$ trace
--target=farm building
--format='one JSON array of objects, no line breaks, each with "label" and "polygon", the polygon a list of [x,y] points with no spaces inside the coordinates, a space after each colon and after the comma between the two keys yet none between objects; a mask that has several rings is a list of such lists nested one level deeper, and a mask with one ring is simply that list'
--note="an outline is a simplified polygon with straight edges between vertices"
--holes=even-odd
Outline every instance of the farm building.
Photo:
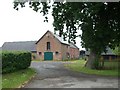
[{"label": "farm building", "polygon": [[[107,50],[106,54],[105,52],[101,53],[101,59],[106,60],[111,60],[109,61],[116,59],[117,57],[117,55],[116,54],[112,52],[112,51],[109,47],[105,50]],[[85,54],[87,57],[87,59],[90,53],[88,50],[85,52]]]},{"label": "farm building", "polygon": [[32,59],[45,60],[58,60],[73,59],[78,59],[79,57],[79,49],[76,45],[72,43],[67,43],[69,42],[65,41],[60,37],[56,34],[52,33],[51,31],[47,31],[38,41],[30,41],[14,42],[5,42],[2,47],[3,50],[22,51],[31,51],[32,55]]}]

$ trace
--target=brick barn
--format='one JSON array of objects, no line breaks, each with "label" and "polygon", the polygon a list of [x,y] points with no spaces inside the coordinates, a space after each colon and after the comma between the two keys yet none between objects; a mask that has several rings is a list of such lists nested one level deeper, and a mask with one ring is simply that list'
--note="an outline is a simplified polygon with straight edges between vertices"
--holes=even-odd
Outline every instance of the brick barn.
[{"label": "brick barn", "polygon": [[51,31],[47,31],[38,41],[30,41],[14,42],[5,42],[2,47],[3,50],[22,51],[22,50],[27,51],[31,51],[32,55],[32,59],[43,60],[61,60],[74,59],[78,59],[79,57],[79,49],[76,45],[72,43],[67,43],[69,42],[65,41],[60,37],[56,34],[52,33]]}]

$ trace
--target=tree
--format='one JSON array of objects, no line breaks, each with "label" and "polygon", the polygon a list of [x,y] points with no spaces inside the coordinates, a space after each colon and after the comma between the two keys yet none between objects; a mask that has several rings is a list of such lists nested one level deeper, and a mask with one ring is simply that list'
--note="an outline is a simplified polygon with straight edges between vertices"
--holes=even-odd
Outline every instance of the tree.
[{"label": "tree", "polygon": [[114,48],[113,51],[116,55],[120,55],[120,46],[116,47],[115,46],[115,50]]},{"label": "tree", "polygon": [[[115,46],[120,44],[120,22],[120,18],[118,18],[120,15],[120,14],[118,11],[120,8],[120,2],[114,3],[106,2],[108,3],[102,3],[104,2],[99,3],[81,2],[77,3],[79,2],[54,2],[51,7],[52,7],[52,15],[54,19],[53,25],[54,27],[55,32],[59,31],[59,36],[64,36],[64,41],[68,36],[68,41],[70,42],[74,42],[75,44],[75,38],[77,37],[81,37],[82,41],[82,43],[81,41],[83,47],[90,49],[90,53],[88,61],[86,65],[86,67],[99,69],[99,62],[96,67],[95,62],[99,60],[101,52],[106,52],[106,47],[108,46],[112,48],[116,47]],[[44,15],[47,22],[48,21],[47,18],[48,11],[50,8],[49,1],[48,3],[44,2],[35,2],[29,1],[30,8],[33,8],[34,11],[39,12],[39,10],[43,13],[43,17]],[[14,2],[14,7],[17,11],[18,9],[18,5],[21,5],[21,7],[25,7],[25,3],[27,2]],[[82,35],[77,35],[77,30],[82,30]],[[62,29],[66,28],[66,30],[65,31]],[[42,7],[41,5],[42,3]]]}]

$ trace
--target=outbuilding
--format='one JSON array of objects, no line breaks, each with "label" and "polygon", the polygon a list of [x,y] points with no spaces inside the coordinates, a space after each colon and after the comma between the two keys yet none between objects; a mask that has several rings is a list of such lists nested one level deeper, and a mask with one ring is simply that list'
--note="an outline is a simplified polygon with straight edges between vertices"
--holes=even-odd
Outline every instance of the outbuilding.
[{"label": "outbuilding", "polygon": [[79,49],[76,45],[72,43],[67,43],[69,42],[65,41],[60,37],[58,36],[60,35],[55,34],[48,30],[38,41],[28,41],[12,42],[5,42],[2,47],[3,50],[18,51],[30,51],[32,54],[32,59],[45,60],[63,60],[74,59],[78,59],[79,57]]},{"label": "outbuilding", "polygon": [[[108,60],[106,61],[110,60],[109,61],[117,59],[117,55],[113,52],[112,53],[112,49],[108,47],[106,48],[107,52],[105,53],[106,52],[101,53],[101,59],[104,60]],[[85,54],[88,59],[90,52],[89,50],[88,50],[84,52],[86,53]]]}]

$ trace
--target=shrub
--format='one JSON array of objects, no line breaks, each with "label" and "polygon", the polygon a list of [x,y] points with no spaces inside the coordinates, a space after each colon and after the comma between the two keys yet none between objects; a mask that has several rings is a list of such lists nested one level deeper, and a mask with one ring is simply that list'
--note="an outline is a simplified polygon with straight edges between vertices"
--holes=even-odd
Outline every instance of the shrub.
[{"label": "shrub", "polygon": [[31,63],[31,53],[30,52],[20,51],[10,51],[12,52],[8,51],[3,51],[2,54],[2,73],[10,73],[18,70],[25,69],[29,67]]}]

